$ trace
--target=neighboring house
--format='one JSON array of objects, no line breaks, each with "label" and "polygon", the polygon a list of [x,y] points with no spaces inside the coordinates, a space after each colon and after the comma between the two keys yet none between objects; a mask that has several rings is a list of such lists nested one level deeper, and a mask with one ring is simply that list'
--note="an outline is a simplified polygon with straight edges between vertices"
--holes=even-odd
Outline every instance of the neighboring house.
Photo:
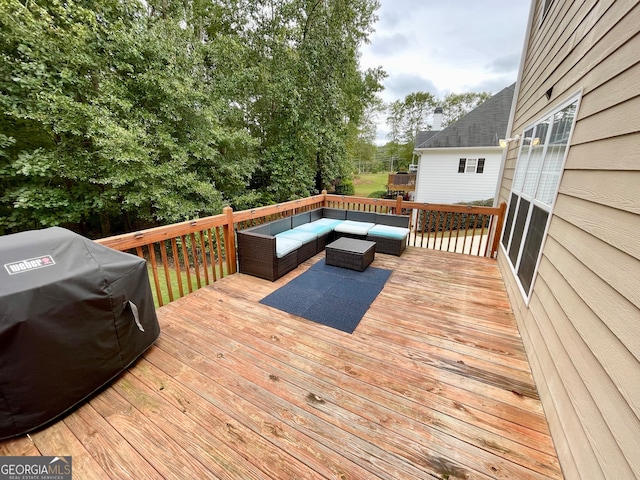
[{"label": "neighboring house", "polygon": [[498,260],[539,391],[565,477],[591,479],[640,479],[640,4],[635,0],[602,1],[594,0],[533,0],[519,73],[509,137],[520,137],[508,144],[498,192],[499,201],[509,203]]},{"label": "neighboring house", "polygon": [[505,138],[515,84],[504,89],[484,102],[459,120],[439,132],[440,114],[437,110],[434,114],[434,127],[432,131],[418,132],[415,143],[414,154],[419,156],[417,177],[414,200],[423,203],[442,203],[446,204],[490,199],[494,196],[499,175],[503,151],[499,144],[499,139]]}]

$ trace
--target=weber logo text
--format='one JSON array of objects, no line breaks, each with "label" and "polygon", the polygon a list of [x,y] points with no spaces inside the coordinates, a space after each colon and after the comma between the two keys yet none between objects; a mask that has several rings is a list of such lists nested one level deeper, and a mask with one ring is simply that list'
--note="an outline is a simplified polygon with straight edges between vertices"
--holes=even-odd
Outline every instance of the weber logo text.
[{"label": "weber logo text", "polygon": [[4,266],[7,271],[10,275],[27,272],[32,270],[46,267],[51,266],[56,264],[53,258],[49,255],[22,260],[6,264]]}]

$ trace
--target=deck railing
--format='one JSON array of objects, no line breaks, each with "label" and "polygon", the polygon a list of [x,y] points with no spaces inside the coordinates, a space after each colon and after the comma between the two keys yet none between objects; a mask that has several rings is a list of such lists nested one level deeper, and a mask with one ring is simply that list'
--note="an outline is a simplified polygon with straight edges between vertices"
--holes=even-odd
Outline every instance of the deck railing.
[{"label": "deck railing", "polygon": [[274,205],[234,212],[230,207],[226,207],[222,214],[194,220],[96,240],[100,244],[122,251],[133,253],[147,260],[157,306],[163,305],[236,272],[236,248],[235,231],[316,208],[327,207],[382,213],[392,213],[410,216],[410,234],[407,245],[494,258],[497,252],[499,238],[501,234],[506,205],[495,208],[470,206],[425,204],[404,201],[400,195],[394,200],[323,194]]},{"label": "deck railing", "polygon": [[388,174],[388,182],[387,188],[391,191],[414,191],[416,182],[417,174],[413,173],[398,173],[394,174]]}]

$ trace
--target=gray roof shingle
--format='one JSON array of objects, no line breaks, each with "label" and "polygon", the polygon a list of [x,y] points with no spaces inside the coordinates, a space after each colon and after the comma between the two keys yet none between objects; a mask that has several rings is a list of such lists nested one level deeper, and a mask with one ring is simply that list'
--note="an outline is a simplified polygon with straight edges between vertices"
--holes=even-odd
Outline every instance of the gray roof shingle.
[{"label": "gray roof shingle", "polygon": [[505,88],[484,102],[466,115],[439,132],[428,131],[418,132],[415,142],[415,148],[477,147],[484,146],[498,146],[498,140],[505,137],[515,87],[515,83]]},{"label": "gray roof shingle", "polygon": [[425,142],[435,135],[439,133],[441,131],[439,130],[437,131],[418,131],[414,142],[414,145],[419,145]]}]

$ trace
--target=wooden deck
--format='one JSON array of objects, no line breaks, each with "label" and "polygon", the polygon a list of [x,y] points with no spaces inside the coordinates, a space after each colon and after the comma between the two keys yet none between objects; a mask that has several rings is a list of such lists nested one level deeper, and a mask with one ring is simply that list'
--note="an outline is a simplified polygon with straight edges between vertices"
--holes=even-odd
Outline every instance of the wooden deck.
[{"label": "wooden deck", "polygon": [[114,383],[66,417],[47,428],[27,436],[0,443],[0,455],[73,455],[74,479],[211,479],[403,479],[504,478],[523,479],[562,478],[558,462],[517,329],[495,260],[409,247],[401,257],[378,255],[372,266],[393,269],[393,273],[352,336],[259,304],[259,300],[324,257],[320,254],[275,283],[240,274],[232,275],[158,310],[162,333],[156,345]]}]

